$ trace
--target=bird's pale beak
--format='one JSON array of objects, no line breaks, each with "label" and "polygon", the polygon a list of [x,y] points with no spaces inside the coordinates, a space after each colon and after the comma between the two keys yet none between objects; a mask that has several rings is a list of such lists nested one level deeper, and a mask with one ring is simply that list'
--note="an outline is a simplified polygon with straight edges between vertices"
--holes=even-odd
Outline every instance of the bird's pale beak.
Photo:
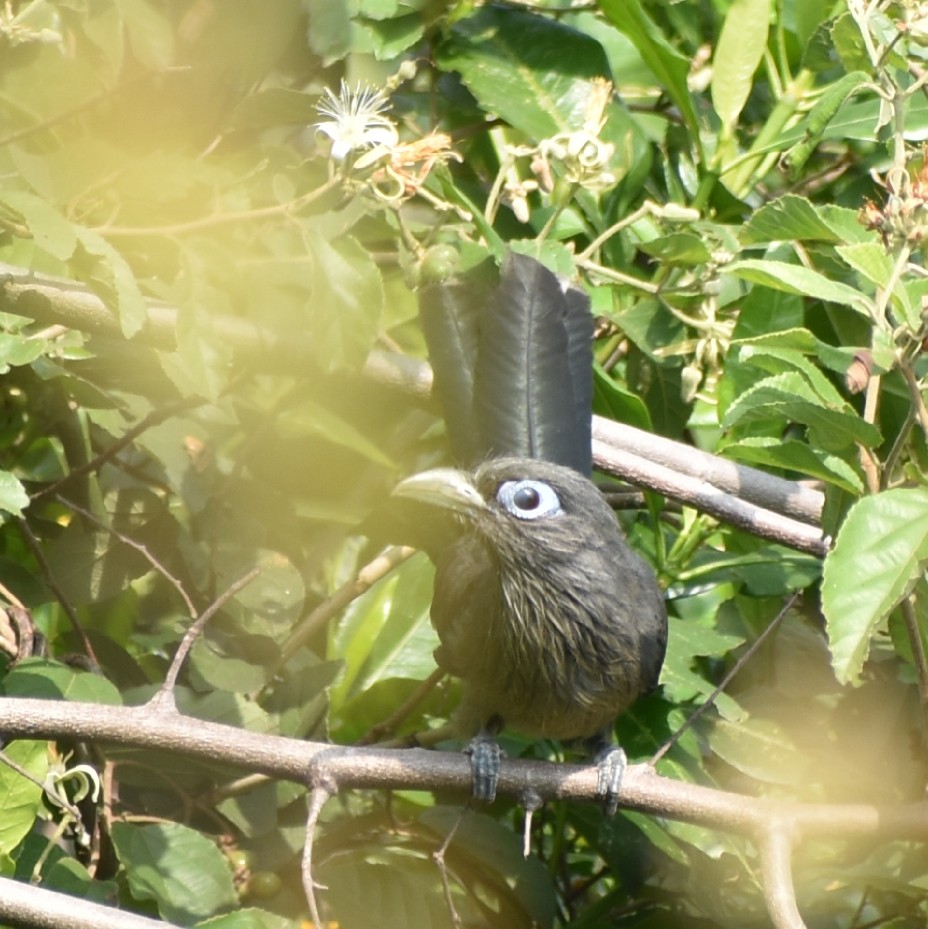
[{"label": "bird's pale beak", "polygon": [[471,515],[487,508],[487,504],[474,485],[466,472],[450,468],[438,468],[416,474],[400,482],[392,491],[392,495],[412,499],[417,501],[451,510],[464,515]]}]

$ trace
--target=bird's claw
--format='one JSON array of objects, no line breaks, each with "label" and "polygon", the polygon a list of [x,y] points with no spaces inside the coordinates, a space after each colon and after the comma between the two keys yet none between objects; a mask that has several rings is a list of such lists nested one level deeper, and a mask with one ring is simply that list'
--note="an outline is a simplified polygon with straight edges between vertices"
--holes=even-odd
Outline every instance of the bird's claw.
[{"label": "bird's claw", "polygon": [[478,735],[469,742],[466,752],[470,757],[473,782],[473,797],[478,800],[491,802],[495,799],[500,767],[502,752],[496,741],[488,736]]},{"label": "bird's claw", "polygon": [[616,813],[618,806],[619,794],[624,773],[627,766],[627,758],[623,748],[616,746],[608,746],[597,755],[596,759],[598,775],[597,784],[597,796],[601,798],[606,815],[611,817]]}]

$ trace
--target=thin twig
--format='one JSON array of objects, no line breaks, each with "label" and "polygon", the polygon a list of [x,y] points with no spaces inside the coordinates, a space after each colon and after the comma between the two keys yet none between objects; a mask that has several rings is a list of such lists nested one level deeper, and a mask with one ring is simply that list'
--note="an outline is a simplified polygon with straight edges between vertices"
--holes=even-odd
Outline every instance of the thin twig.
[{"label": "thin twig", "polygon": [[902,613],[907,631],[917,676],[919,698],[923,719],[924,735],[928,738],[928,660],[925,650],[921,626],[918,619],[912,597],[907,597],[901,602]]},{"label": "thin twig", "polygon": [[282,647],[275,670],[284,666],[316,632],[350,603],[369,589],[372,585],[414,554],[416,549],[405,546],[389,546],[376,558],[362,568],[353,579],[347,582],[312,611],[299,625]]},{"label": "thin twig", "polygon": [[714,703],[744,666],[748,663],[782,621],[801,595],[797,591],[789,599],[780,611],[751,645],[739,658],[717,686],[706,699],[653,755],[648,761],[652,768],[680,739]]},{"label": "thin twig", "polygon": [[91,473],[97,472],[109,461],[147,430],[183,411],[202,405],[207,402],[200,397],[188,397],[165,405],[154,410],[147,415],[118,439],[91,460],[73,469],[61,479],[35,492],[31,497],[32,502],[53,494],[58,494],[62,488]]},{"label": "thin twig", "polygon": [[372,727],[355,744],[362,745],[373,744],[394,733],[399,726],[418,706],[432,691],[446,675],[445,671],[440,668],[436,668],[429,677],[420,683],[407,700],[402,703],[396,710],[383,720]]},{"label": "thin twig", "polygon": [[245,221],[245,222],[294,213],[310,205],[342,182],[338,176],[333,176],[319,187],[291,201],[247,210],[214,213],[185,222],[155,226],[109,226],[97,227],[94,231],[105,236],[115,238],[146,236],[162,237],[176,235],[183,235],[209,228]]},{"label": "thin twig", "polygon": [[923,431],[928,437],[928,410],[924,401],[916,376],[910,365],[907,364],[900,366],[909,391],[913,407]]},{"label": "thin twig", "polygon": [[149,709],[165,710],[174,708],[173,690],[181,667],[190,649],[206,624],[231,598],[260,574],[260,568],[256,567],[231,584],[188,628],[175,653],[162,685],[148,703]]},{"label": "thin twig", "polygon": [[462,925],[461,918],[454,904],[446,860],[447,852],[463,821],[464,817],[470,810],[470,800],[461,809],[447,836],[439,847],[432,853],[432,857],[438,867],[444,896],[452,925],[455,929],[459,929]]},{"label": "thin twig", "polygon": [[79,638],[85,653],[95,667],[99,668],[100,664],[89,638],[82,625],[73,606],[68,600],[55,578],[46,558],[36,537],[25,519],[19,518],[17,523],[30,550],[38,563],[40,571],[46,584],[61,606],[74,631]]},{"label": "thin twig", "polygon": [[89,511],[57,493],[56,498],[64,505],[107,532],[111,534],[122,543],[136,550],[145,558],[155,571],[164,577],[177,591],[183,600],[191,619],[195,619],[197,612],[192,600],[181,583],[150,551],[144,544],[137,541],[108,524]]},{"label": "thin twig", "polygon": [[317,782],[310,791],[308,798],[308,812],[306,824],[304,848],[301,867],[302,883],[314,927],[320,927],[324,925],[320,918],[315,889],[326,890],[326,886],[315,882],[312,872],[316,828],[324,805],[336,792],[336,785],[320,774],[315,778]]},{"label": "thin twig", "polygon": [[[37,778],[25,768],[15,761],[4,751],[0,749],[0,762],[42,790],[43,794],[48,792],[45,783]],[[74,820],[81,821],[81,813],[63,794],[55,799],[55,804],[59,806],[67,812]]]}]

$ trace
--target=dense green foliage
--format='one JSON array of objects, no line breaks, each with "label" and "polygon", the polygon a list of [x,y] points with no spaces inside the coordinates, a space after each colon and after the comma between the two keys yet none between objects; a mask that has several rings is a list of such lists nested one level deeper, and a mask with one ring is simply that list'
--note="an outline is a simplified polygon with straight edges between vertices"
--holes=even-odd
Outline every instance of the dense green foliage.
[{"label": "dense green foliage", "polygon": [[[442,425],[422,402],[361,371],[375,346],[422,357],[414,288],[515,248],[584,284],[598,316],[596,413],[795,479],[816,479],[825,490],[824,531],[837,540],[825,563],[656,497],[622,521],[668,591],[672,637],[661,690],[619,721],[618,736],[634,760],[645,760],[684,722],[796,591],[803,596],[713,706],[658,763],[660,773],[754,795],[887,804],[920,798],[924,782],[918,672],[928,550],[923,240],[928,219],[928,173],[917,144],[928,135],[928,16],[919,3],[845,0],[617,0],[489,4],[466,0],[14,0],[0,10],[0,594],[10,620],[28,609],[44,646],[18,660],[7,635],[3,694],[139,704],[158,687],[186,627],[256,565],[261,573],[220,608],[185,664],[176,696],[184,713],[268,732],[351,744],[391,715],[433,671],[429,563],[417,554],[324,624],[313,611],[392,540],[382,504],[398,477],[444,458]],[[0,764],[0,873],[139,909],[185,925],[247,905],[249,926],[306,919],[298,868],[306,809],[301,788],[270,783],[215,798],[231,774],[179,758],[115,752],[107,802],[87,823],[91,848],[52,846],[36,822],[63,816],[32,783]],[[552,804],[536,815],[533,856],[521,859],[518,809],[504,802],[464,820],[447,853],[451,900],[465,925],[763,925],[767,921],[752,846],[710,829],[630,814],[605,822],[595,806]],[[449,925],[451,920],[433,855],[458,816],[458,797],[346,794],[326,807],[315,853],[324,906],[341,927]],[[928,907],[924,849],[891,841],[803,845],[795,867],[799,905],[813,926],[923,925]],[[104,760],[93,748],[15,742],[7,754],[38,776]],[[442,722],[455,704],[454,682],[443,682],[400,724],[403,733]],[[348,126],[337,99],[365,86],[385,90],[391,107]],[[526,743],[513,734],[504,742],[508,754],[561,759],[562,746]],[[26,271],[66,282],[40,292]],[[111,315],[93,322],[94,297]]]}]

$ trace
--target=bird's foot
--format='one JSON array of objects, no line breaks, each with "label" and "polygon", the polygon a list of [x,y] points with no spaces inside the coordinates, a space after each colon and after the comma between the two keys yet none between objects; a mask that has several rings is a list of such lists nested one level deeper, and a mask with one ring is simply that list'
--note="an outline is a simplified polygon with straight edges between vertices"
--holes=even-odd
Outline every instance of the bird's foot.
[{"label": "bird's foot", "polygon": [[495,799],[500,767],[500,763],[503,753],[494,738],[484,734],[480,734],[471,739],[465,752],[470,756],[473,784],[473,795],[475,799],[491,802]]},{"label": "bird's foot", "polygon": [[627,765],[627,758],[623,749],[619,746],[611,745],[602,749],[596,756],[596,761],[598,774],[597,787],[597,796],[601,798],[606,815],[611,817],[616,813],[623,776]]}]

